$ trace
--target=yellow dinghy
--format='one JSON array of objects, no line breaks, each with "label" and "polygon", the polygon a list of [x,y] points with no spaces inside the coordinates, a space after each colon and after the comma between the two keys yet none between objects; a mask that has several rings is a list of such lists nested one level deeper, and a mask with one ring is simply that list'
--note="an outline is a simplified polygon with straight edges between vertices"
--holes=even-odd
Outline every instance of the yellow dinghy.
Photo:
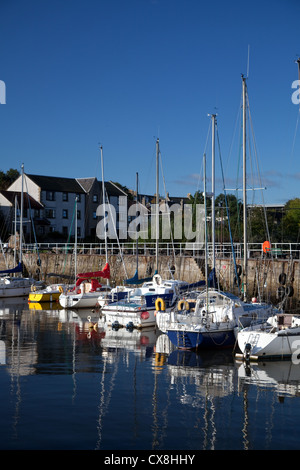
[{"label": "yellow dinghy", "polygon": [[28,301],[31,302],[52,302],[58,300],[59,296],[64,292],[65,285],[63,284],[52,284],[43,289],[37,290],[35,290],[35,286],[32,287],[32,290],[29,295]]}]

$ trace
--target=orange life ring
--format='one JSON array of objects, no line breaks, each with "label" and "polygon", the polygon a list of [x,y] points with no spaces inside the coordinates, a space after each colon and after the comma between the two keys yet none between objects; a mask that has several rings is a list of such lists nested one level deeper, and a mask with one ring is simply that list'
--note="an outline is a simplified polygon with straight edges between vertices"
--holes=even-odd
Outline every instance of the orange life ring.
[{"label": "orange life ring", "polygon": [[266,253],[270,251],[271,249],[271,245],[269,241],[265,241],[262,246],[264,254],[265,253]]}]

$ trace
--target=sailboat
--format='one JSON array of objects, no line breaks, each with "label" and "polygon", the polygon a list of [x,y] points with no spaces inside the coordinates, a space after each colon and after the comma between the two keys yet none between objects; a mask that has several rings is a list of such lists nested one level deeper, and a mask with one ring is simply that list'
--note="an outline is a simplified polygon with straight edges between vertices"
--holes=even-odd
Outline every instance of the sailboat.
[{"label": "sailboat", "polygon": [[239,331],[237,337],[238,346],[242,353],[236,353],[236,358],[241,358],[247,361],[252,360],[272,358],[282,359],[291,358],[295,353],[295,358],[298,358],[300,341],[300,315],[295,315],[282,313],[282,314],[273,315],[268,318],[266,322],[254,324]]},{"label": "sailboat", "polygon": [[[28,301],[30,303],[36,303],[53,302],[58,301],[61,294],[74,286],[66,283],[52,283],[52,284],[45,286],[42,288],[37,288],[36,286],[32,286],[31,291],[29,294]],[[77,264],[77,207],[78,199],[79,198],[75,197],[74,211],[75,217],[75,271]],[[48,276],[51,276],[67,278],[72,278],[66,275],[53,273],[49,273]],[[71,235],[73,221],[72,222],[69,233],[69,238]],[[35,308],[34,306],[31,308]]]},{"label": "sailboat", "polygon": [[[103,292],[107,293],[111,289],[109,285],[104,286],[99,283],[99,278],[110,279],[110,268],[107,255],[107,240],[105,237],[106,249],[106,263],[102,271],[97,271],[80,273],[76,275],[76,282],[74,287],[66,292],[61,293],[59,300],[60,305],[64,308],[92,308],[96,307],[100,293]],[[103,159],[103,148],[101,144],[100,151],[101,151],[102,173],[102,186],[103,196],[104,218],[105,216],[105,187],[104,182]],[[77,237],[77,228],[75,231],[75,237]],[[75,267],[77,263],[75,259]],[[78,252],[76,248],[75,253]]]},{"label": "sailboat", "polygon": [[[278,312],[272,305],[255,302],[247,302],[246,295],[246,283],[244,286],[244,300],[230,293],[220,291],[214,288],[210,288],[206,282],[206,288],[197,298],[195,306],[190,309],[189,303],[178,304],[177,310],[172,311],[170,317],[170,321],[166,328],[168,336],[171,341],[176,347],[185,349],[204,348],[223,348],[235,345],[237,329],[246,327],[254,320],[262,321]],[[207,272],[207,230],[206,226],[207,222],[206,211],[206,157],[204,153],[203,161],[204,173],[204,193],[205,215],[205,259],[206,279],[208,279]],[[245,276],[247,275],[246,252],[246,229],[244,228],[244,239],[245,247],[244,251],[245,259]],[[243,77],[243,98],[244,111],[246,102],[245,98],[246,88],[245,81]],[[244,163],[246,155],[245,138],[244,141]],[[245,117],[243,121],[244,137],[245,135]],[[246,225],[246,216],[244,216],[244,226]],[[246,181],[244,176],[244,194]],[[213,126],[215,126],[215,120],[213,120]],[[244,165],[244,175],[246,170]]]},{"label": "sailboat", "polygon": [[13,274],[17,274],[22,273],[23,269],[22,258],[22,249],[23,227],[23,216],[24,194],[23,188],[24,176],[24,164],[22,164],[22,176],[21,199],[20,222],[20,242],[19,257],[19,261],[18,265],[14,268],[0,271],[0,297],[5,298],[12,297],[27,296],[31,290],[31,286],[35,284],[36,281],[32,277],[13,276]]},{"label": "sailboat", "polygon": [[106,263],[104,268],[102,271],[86,272],[77,274],[77,278],[76,282],[75,287],[66,292],[61,293],[59,297],[59,301],[60,305],[64,308],[94,308],[97,304],[99,295],[101,291],[107,291],[107,287],[99,283],[99,278],[110,279],[110,268],[108,263]]},{"label": "sailboat", "polygon": [[[143,283],[141,287],[136,287],[129,290],[122,300],[107,303],[103,306],[101,312],[105,317],[107,323],[111,325],[141,328],[156,325],[155,311],[158,309],[156,304],[158,299],[163,306],[165,311],[169,311],[177,302],[180,294],[190,288],[190,284],[184,281],[172,279],[163,279],[158,272],[158,245],[159,223],[159,186],[158,182],[159,178],[159,138],[156,141],[156,266],[155,273],[151,279]],[[135,277],[131,279],[132,283],[139,278],[137,270]]]},{"label": "sailboat", "polygon": [[[135,273],[133,277],[125,280],[124,283],[127,285],[137,285],[141,284],[145,282],[151,281],[152,277],[140,278],[139,277],[138,260],[139,256],[138,251],[138,236],[136,233],[136,269]],[[139,203],[138,198],[138,173],[136,173],[136,205],[138,206]],[[154,274],[157,274],[157,268],[155,272]]]}]

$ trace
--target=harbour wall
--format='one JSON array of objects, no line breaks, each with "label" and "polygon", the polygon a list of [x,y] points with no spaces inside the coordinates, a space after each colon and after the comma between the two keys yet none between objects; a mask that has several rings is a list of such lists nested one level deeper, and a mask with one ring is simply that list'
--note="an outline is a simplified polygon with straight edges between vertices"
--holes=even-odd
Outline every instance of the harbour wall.
[{"label": "harbour wall", "polygon": [[[284,292],[286,300],[285,305],[290,309],[300,309],[300,265],[299,260],[258,258],[260,259],[248,259],[248,273],[247,294],[248,298],[258,297],[277,303],[282,300]],[[74,253],[66,254],[59,252],[45,252],[39,254],[39,260],[37,254],[27,253],[23,254],[23,263],[28,274],[36,279],[44,280],[48,283],[56,282],[62,280],[59,275],[74,277],[74,271],[75,262]],[[158,271],[163,278],[170,278],[172,270],[175,279],[180,279],[192,283],[205,279],[205,263],[203,258],[195,258],[191,256],[177,256],[174,261],[171,256],[160,255]],[[128,254],[122,256],[110,253],[109,260],[111,274],[110,285],[122,284],[124,279],[132,277],[136,270],[136,256]],[[226,258],[216,258],[216,272],[221,288],[237,294],[242,293],[238,288],[232,259]],[[105,256],[92,254],[77,254],[77,273],[102,270],[105,264]],[[140,255],[138,261],[140,278],[151,276],[155,271],[155,256]],[[13,254],[7,254],[6,258],[9,268],[14,266]],[[242,260],[237,258],[236,262],[240,267],[238,271],[242,270]],[[6,268],[4,260],[0,261],[0,271]],[[238,279],[240,283],[243,278],[243,272]]]}]

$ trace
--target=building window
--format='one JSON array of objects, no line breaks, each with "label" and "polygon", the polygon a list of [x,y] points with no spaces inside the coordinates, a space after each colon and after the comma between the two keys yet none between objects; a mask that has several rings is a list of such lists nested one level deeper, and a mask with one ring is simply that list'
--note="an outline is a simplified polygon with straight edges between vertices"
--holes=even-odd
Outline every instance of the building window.
[{"label": "building window", "polygon": [[65,235],[69,234],[68,233],[68,227],[67,226],[63,226],[62,229],[62,233]]},{"label": "building window", "polygon": [[55,201],[55,192],[53,191],[46,191],[46,200],[49,201]]},{"label": "building window", "polygon": [[81,218],[81,211],[79,210],[77,210],[77,219],[80,220]]},{"label": "building window", "polygon": [[76,194],[77,202],[81,202],[81,194]]},{"label": "building window", "polygon": [[98,201],[98,194],[94,194],[93,197],[93,202],[97,203]]},{"label": "building window", "polygon": [[63,219],[68,219],[68,210],[67,209],[63,209],[62,214]]},{"label": "building window", "polygon": [[97,218],[96,211],[93,211],[93,219],[96,219]]},{"label": "building window", "polygon": [[53,219],[54,219],[56,214],[55,213],[55,209],[48,209],[46,208],[45,210],[45,214],[46,218]]},{"label": "building window", "polygon": [[63,192],[62,196],[62,200],[64,201],[68,201],[68,193],[67,192]]}]

